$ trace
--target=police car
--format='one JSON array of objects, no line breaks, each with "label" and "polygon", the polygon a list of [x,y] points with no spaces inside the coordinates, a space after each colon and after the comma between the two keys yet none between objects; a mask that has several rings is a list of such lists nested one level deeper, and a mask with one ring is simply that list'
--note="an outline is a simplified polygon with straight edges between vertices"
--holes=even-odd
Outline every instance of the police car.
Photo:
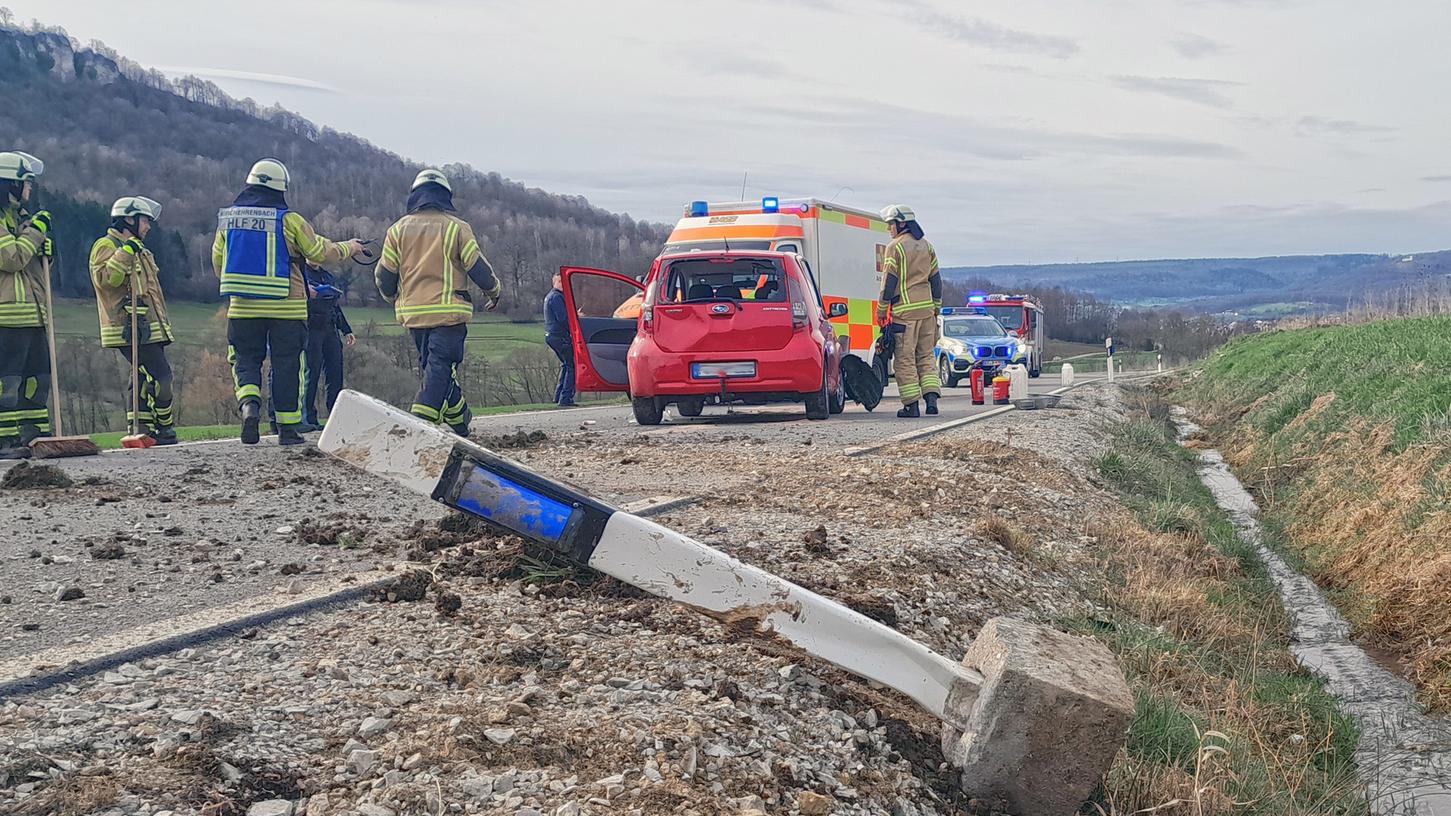
[{"label": "police car", "polygon": [[959,308],[948,307],[941,310],[940,325],[940,337],[934,351],[943,387],[956,387],[975,368],[983,370],[985,377],[989,378],[1007,365],[1020,359],[1023,355],[1021,344],[1007,332],[998,320],[975,307]]}]

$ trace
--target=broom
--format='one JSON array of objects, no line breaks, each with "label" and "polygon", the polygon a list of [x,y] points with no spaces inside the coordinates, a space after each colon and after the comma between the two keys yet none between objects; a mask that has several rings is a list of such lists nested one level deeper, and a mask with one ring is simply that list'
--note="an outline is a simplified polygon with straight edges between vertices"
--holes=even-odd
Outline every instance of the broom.
[{"label": "broom", "polygon": [[129,274],[131,292],[130,307],[131,341],[131,410],[130,433],[121,440],[122,447],[129,449],[149,448],[156,444],[156,438],[139,431],[139,393],[140,389],[139,374],[139,338],[138,325],[139,297],[137,293],[136,275]]},{"label": "broom", "polygon": [[30,443],[32,458],[40,459],[98,455],[101,449],[87,436],[64,437],[63,432],[54,325],[55,317],[53,302],[49,255],[42,258],[42,267],[46,282],[46,323],[51,381],[52,418],[55,436],[38,438]]}]

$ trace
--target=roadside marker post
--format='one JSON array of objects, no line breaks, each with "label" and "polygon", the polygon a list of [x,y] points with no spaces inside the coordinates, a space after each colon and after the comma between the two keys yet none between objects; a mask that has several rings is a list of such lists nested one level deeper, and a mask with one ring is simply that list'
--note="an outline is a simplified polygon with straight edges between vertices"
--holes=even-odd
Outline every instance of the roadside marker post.
[{"label": "roadside marker post", "polygon": [[943,753],[960,770],[962,787],[975,795],[1004,799],[1023,813],[1070,813],[1086,800],[1124,742],[1135,704],[1112,654],[1102,644],[1025,621],[997,617],[986,623],[961,662],[950,660],[901,633],[829,599],[651,521],[616,508],[573,487],[549,479],[446,430],[358,392],[344,390],[318,443],[321,450],[368,472],[483,520],[499,531],[516,535],[655,595],[672,600],[729,625],[788,642],[843,669],[906,695],[943,722]]}]

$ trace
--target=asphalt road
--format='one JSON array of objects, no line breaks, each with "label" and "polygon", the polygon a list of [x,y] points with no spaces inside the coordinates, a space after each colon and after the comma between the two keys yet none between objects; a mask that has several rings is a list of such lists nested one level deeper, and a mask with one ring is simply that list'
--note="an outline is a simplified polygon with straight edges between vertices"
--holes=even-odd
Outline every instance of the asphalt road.
[{"label": "asphalt road", "polygon": [[[823,421],[807,421],[801,404],[785,404],[756,407],[711,406],[698,418],[681,418],[672,407],[666,410],[666,420],[654,428],[636,425],[629,405],[621,405],[501,415],[478,418],[473,425],[474,434],[485,436],[540,431],[554,437],[586,430],[612,438],[655,437],[681,434],[734,436],[744,434],[774,442],[807,443],[845,448],[875,444],[906,432],[921,431],[1000,408],[991,404],[974,406],[967,386],[947,389],[939,403],[939,416],[905,420],[894,416],[900,405],[895,384],[891,384],[880,405],[871,413],[851,401],[844,412]],[[1058,375],[1030,381],[1029,392],[1036,395],[1047,394],[1062,387]],[[1078,376],[1075,381],[1080,384],[1102,380],[1104,375]]]}]

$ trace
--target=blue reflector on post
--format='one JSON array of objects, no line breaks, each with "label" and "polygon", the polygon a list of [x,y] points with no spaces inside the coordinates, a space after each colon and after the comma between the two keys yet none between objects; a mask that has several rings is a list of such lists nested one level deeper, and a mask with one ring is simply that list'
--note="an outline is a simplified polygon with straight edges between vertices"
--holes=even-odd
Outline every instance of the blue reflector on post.
[{"label": "blue reflector on post", "polygon": [[775,213],[779,212],[779,198],[775,197],[765,197],[762,201],[762,213]]},{"label": "blue reflector on post", "polygon": [[709,214],[709,207],[708,202],[702,201],[695,201],[690,204],[689,213],[691,217],[701,217]]},{"label": "blue reflector on post", "polygon": [[559,544],[573,511],[572,507],[486,469],[475,463],[458,490],[457,508],[494,522],[525,537],[548,544]]}]

